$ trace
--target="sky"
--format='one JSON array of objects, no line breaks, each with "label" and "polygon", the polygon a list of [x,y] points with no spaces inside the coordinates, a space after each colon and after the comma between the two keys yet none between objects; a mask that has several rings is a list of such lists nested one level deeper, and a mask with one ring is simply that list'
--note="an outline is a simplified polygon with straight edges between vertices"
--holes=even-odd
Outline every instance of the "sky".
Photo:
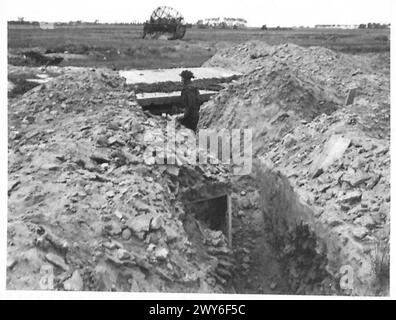
[{"label": "sky", "polygon": [[23,17],[27,20],[52,22],[59,21],[74,21],[78,20],[93,21],[97,19],[101,22],[120,22],[145,21],[156,7],[162,5],[170,6],[178,10],[184,17],[187,22],[193,23],[200,19],[215,17],[224,17],[243,18],[247,20],[249,26],[261,26],[265,24],[269,26],[312,26],[316,24],[355,24],[371,22],[391,23],[391,0],[241,0],[237,1],[227,0],[197,0],[193,1],[179,0],[114,0],[108,1],[96,0],[2,0],[5,11],[6,20],[15,20],[19,17]]}]

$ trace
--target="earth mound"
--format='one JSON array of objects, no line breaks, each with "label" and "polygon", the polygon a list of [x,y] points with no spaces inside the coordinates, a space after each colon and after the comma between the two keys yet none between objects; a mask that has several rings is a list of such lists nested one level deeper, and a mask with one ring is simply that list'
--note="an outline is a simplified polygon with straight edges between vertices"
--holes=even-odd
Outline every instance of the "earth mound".
[{"label": "earth mound", "polygon": [[181,133],[176,132],[175,164],[158,164],[153,151],[152,136],[165,134],[167,123],[166,119],[145,114],[137,104],[133,93],[124,90],[125,83],[117,74],[107,70],[80,69],[69,72],[33,89],[11,103],[9,107],[9,156],[7,289],[14,289],[194,292],[224,292],[229,287],[231,252],[227,245],[227,239],[221,231],[211,229],[187,210],[184,201],[198,198],[209,190],[225,194],[229,188],[228,171],[220,165],[192,165],[182,159],[189,147]]}]

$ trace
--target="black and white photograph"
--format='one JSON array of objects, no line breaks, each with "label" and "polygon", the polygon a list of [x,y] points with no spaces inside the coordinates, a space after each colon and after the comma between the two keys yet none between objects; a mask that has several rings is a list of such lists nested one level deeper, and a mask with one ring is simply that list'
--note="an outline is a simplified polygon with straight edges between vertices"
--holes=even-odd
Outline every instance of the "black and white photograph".
[{"label": "black and white photograph", "polygon": [[103,292],[107,295],[176,294],[180,297],[253,297],[257,299],[289,297],[392,297],[391,278],[391,78],[391,0],[247,0],[243,1],[119,0],[108,1],[78,0],[7,0],[2,3],[2,39],[4,98],[3,103],[4,177],[3,226],[2,241],[5,296],[23,294],[35,298],[46,292],[79,296],[89,292]]}]

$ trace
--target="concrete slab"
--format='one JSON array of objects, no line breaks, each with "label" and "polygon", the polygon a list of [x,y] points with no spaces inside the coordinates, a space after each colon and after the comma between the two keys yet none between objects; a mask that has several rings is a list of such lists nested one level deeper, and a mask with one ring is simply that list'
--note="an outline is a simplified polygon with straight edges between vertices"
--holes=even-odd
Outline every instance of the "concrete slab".
[{"label": "concrete slab", "polygon": [[162,69],[131,70],[119,71],[120,76],[125,77],[127,85],[128,84],[145,83],[150,84],[170,81],[175,82],[179,82],[180,78],[179,74],[184,70],[188,69],[195,75],[195,79],[205,79],[222,78],[226,78],[234,76],[239,76],[243,74],[237,72],[221,68],[203,67],[198,68],[184,68]]},{"label": "concrete slab", "polygon": [[[142,107],[160,105],[173,104],[180,104],[181,102],[180,98],[181,94],[181,91],[173,91],[175,92],[164,93],[160,92],[148,93],[142,93],[136,94],[137,101]],[[208,101],[213,95],[217,93],[216,91],[204,90],[200,90],[200,99],[202,103]]]}]

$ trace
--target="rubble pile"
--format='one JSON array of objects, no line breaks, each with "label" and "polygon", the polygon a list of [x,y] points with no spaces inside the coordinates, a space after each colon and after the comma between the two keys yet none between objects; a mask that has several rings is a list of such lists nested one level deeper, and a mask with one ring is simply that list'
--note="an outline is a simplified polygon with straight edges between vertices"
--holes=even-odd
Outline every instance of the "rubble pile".
[{"label": "rubble pile", "polygon": [[310,47],[306,48],[290,43],[272,46],[260,41],[251,41],[234,47],[222,49],[203,65],[207,67],[222,67],[248,74],[258,69],[267,74],[276,66],[281,65],[287,66],[293,74],[297,76],[325,88],[328,93],[333,95],[343,103],[348,90],[355,87],[359,88],[358,96],[363,96],[371,100],[380,98],[389,102],[389,54],[380,57],[369,55],[351,55],[340,53],[321,47]]},{"label": "rubble pile", "polygon": [[[253,175],[261,196],[261,207],[264,217],[265,234],[277,254],[290,290],[295,293],[322,294],[387,295],[389,284],[389,265],[390,161],[389,149],[390,131],[390,92],[388,66],[383,65],[373,56],[352,56],[317,47],[303,48],[290,44],[271,46],[257,42],[249,42],[217,53],[206,65],[232,68],[245,73],[243,77],[230,84],[213,99],[201,108],[200,127],[216,128],[220,129],[249,128],[253,130],[253,148],[255,160],[261,159]],[[357,88],[355,99],[346,105],[349,89]],[[347,286],[344,282],[347,271],[353,270]]]},{"label": "rubble pile", "polygon": [[328,263],[325,269],[337,279],[342,278],[342,266],[351,266],[354,271],[354,281],[350,293],[347,289],[344,293],[364,295],[371,294],[386,294],[389,286],[389,229],[390,207],[390,165],[389,140],[369,137],[359,126],[359,115],[345,109],[340,110],[329,116],[324,115],[305,125],[301,125],[293,130],[278,144],[261,158],[268,173],[261,176],[262,184],[261,190],[269,226],[274,238],[284,238],[289,231],[281,227],[282,221],[289,225],[294,225],[303,222],[309,225],[315,232],[317,236],[325,245]]},{"label": "rubble pile", "polygon": [[166,119],[145,114],[135,101],[134,94],[124,90],[125,83],[117,74],[107,70],[81,69],[71,71],[33,89],[9,104],[9,156],[7,289],[139,291],[194,292],[224,292],[228,285],[231,252],[227,247],[227,241],[222,233],[207,228],[186,211],[183,200],[193,196],[185,190],[192,190],[198,198],[206,193],[205,187],[222,192],[228,191],[228,171],[220,165],[194,165],[184,162],[183,157],[190,147],[180,135],[176,134],[176,165],[157,164],[147,138],[157,134],[156,129],[166,130]]},{"label": "rubble pile", "polygon": [[389,96],[390,89],[389,78],[381,72],[377,72],[366,60],[371,58],[359,58],[339,53],[320,47],[303,48],[292,44],[272,46],[256,42],[249,42],[230,49],[225,49],[216,54],[212,59],[208,61],[207,66],[228,67],[245,72],[245,76],[230,84],[213,99],[201,107],[201,117],[199,127],[204,128],[251,128],[253,132],[253,151],[257,154],[265,151],[271,144],[277,142],[292,128],[301,123],[312,121],[316,117],[322,114],[330,114],[344,104],[350,88],[357,88],[355,100],[361,105],[361,109],[370,109],[371,113],[383,108],[389,108],[390,103]]},{"label": "rubble pile", "polygon": [[253,144],[253,154],[265,151],[269,144],[286,134],[289,129],[301,121],[311,121],[314,117],[324,113],[330,114],[336,110],[338,104],[315,84],[296,77],[286,66],[275,66],[271,72],[254,71],[239,81],[229,86],[213,99],[201,107],[201,115],[199,126],[219,129],[244,128],[252,128],[253,141],[258,143]]},{"label": "rubble pile", "polygon": [[12,99],[17,98],[28,91],[42,83],[50,81],[51,79],[68,72],[74,69],[78,69],[78,67],[70,67],[48,66],[46,68],[42,67],[22,66],[16,66],[9,64],[8,67],[8,99]]}]

